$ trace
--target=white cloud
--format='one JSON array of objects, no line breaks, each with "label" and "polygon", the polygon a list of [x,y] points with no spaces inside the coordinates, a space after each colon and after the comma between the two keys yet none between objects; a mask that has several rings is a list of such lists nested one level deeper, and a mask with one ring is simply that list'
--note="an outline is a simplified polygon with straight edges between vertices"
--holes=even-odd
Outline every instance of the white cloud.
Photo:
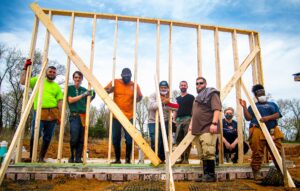
[{"label": "white cloud", "polygon": [[295,98],[299,97],[300,93],[299,82],[295,82],[293,78],[292,74],[296,73],[300,71],[300,66],[299,62],[300,58],[300,39],[298,36],[284,35],[277,35],[267,34],[262,41],[263,66],[265,78],[265,83],[266,87],[275,99],[284,98]]}]

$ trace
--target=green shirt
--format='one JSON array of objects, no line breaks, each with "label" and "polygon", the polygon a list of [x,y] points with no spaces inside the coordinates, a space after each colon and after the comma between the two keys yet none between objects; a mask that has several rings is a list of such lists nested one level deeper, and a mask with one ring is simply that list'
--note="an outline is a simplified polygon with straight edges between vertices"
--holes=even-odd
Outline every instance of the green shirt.
[{"label": "green shirt", "polygon": [[[81,98],[79,101],[72,103],[68,103],[69,107],[71,113],[82,113],[82,114],[86,113],[86,109],[87,97],[83,97],[85,98]],[[68,92],[67,97],[75,97],[82,94],[86,92],[88,90],[85,88],[80,86],[77,90],[74,85],[70,85],[69,87],[68,85]]]},{"label": "green shirt", "polygon": [[[58,101],[63,99],[63,94],[59,85],[55,82],[49,82],[46,78],[44,81],[44,89],[42,99],[42,108],[56,108],[58,105]],[[33,89],[37,81],[38,77],[36,76],[37,77],[32,77],[30,80],[30,88],[32,88]],[[35,97],[34,102],[34,109],[35,111],[37,107],[38,97],[38,93]]]}]

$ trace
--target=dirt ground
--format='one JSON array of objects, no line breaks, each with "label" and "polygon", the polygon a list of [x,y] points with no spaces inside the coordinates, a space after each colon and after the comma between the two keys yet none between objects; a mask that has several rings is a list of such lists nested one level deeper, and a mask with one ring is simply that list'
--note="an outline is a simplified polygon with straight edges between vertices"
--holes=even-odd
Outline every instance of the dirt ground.
[{"label": "dirt ground", "polygon": [[[75,179],[68,178],[62,177],[64,178],[57,178],[50,181],[15,181],[5,180],[1,186],[0,191],[26,190],[31,191],[31,190],[60,191],[86,190],[95,191],[113,191],[130,190],[134,191],[143,190],[164,190],[165,182],[123,182],[119,183],[115,182],[106,182],[95,180],[88,180],[83,178]],[[194,191],[207,190],[256,190],[271,191],[288,190],[283,187],[258,186],[253,180],[239,179],[240,180],[222,182],[212,183],[179,182],[175,182],[175,189],[180,191],[189,190]],[[298,181],[300,180],[300,144],[284,144],[286,156],[287,159],[294,161],[295,168],[289,169],[291,176]],[[90,142],[88,147],[89,151],[89,158],[107,158],[107,140],[95,140]],[[46,157],[56,158],[57,154],[57,143],[53,142],[50,147]],[[63,150],[63,157],[68,158],[70,153],[69,148],[69,144],[65,142]],[[25,141],[24,145],[28,151],[29,149],[29,145],[28,141]],[[245,162],[249,162],[249,154],[245,156]],[[125,148],[122,148],[122,155],[124,158],[124,152]],[[196,156],[192,154],[191,158],[196,158]],[[135,154],[137,158],[137,148]],[[124,143],[122,147],[125,147]],[[297,190],[296,188],[291,190]]]}]

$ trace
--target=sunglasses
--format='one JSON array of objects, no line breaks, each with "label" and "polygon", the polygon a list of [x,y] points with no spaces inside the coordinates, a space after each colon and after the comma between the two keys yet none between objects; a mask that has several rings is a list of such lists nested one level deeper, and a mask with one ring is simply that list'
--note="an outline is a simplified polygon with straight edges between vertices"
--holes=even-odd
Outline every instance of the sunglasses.
[{"label": "sunglasses", "polygon": [[265,93],[265,90],[263,89],[258,89],[260,90],[256,90],[255,93],[256,94],[260,94]]},{"label": "sunglasses", "polygon": [[196,85],[203,85],[205,83],[203,82],[196,82]]}]

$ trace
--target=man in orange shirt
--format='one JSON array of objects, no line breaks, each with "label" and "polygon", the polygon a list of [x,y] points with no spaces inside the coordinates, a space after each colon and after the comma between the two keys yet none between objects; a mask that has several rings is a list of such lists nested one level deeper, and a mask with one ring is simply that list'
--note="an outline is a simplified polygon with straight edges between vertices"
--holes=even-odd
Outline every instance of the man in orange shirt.
[{"label": "man in orange shirt", "polygon": [[[133,112],[134,90],[134,82],[131,81],[132,74],[129,68],[123,68],[121,75],[122,79],[115,79],[113,87],[111,81],[105,88],[108,94],[114,92],[114,98],[113,96],[114,101],[118,106],[124,114],[132,124],[133,118]],[[121,152],[121,132],[123,127],[125,133],[126,151],[126,156],[125,163],[130,165],[130,160],[132,149],[132,138],[124,128],[120,122],[113,116],[112,133],[112,137],[115,154],[115,161],[111,164],[121,164],[120,156]],[[142,94],[138,85],[137,86],[137,103],[142,99]]]}]

